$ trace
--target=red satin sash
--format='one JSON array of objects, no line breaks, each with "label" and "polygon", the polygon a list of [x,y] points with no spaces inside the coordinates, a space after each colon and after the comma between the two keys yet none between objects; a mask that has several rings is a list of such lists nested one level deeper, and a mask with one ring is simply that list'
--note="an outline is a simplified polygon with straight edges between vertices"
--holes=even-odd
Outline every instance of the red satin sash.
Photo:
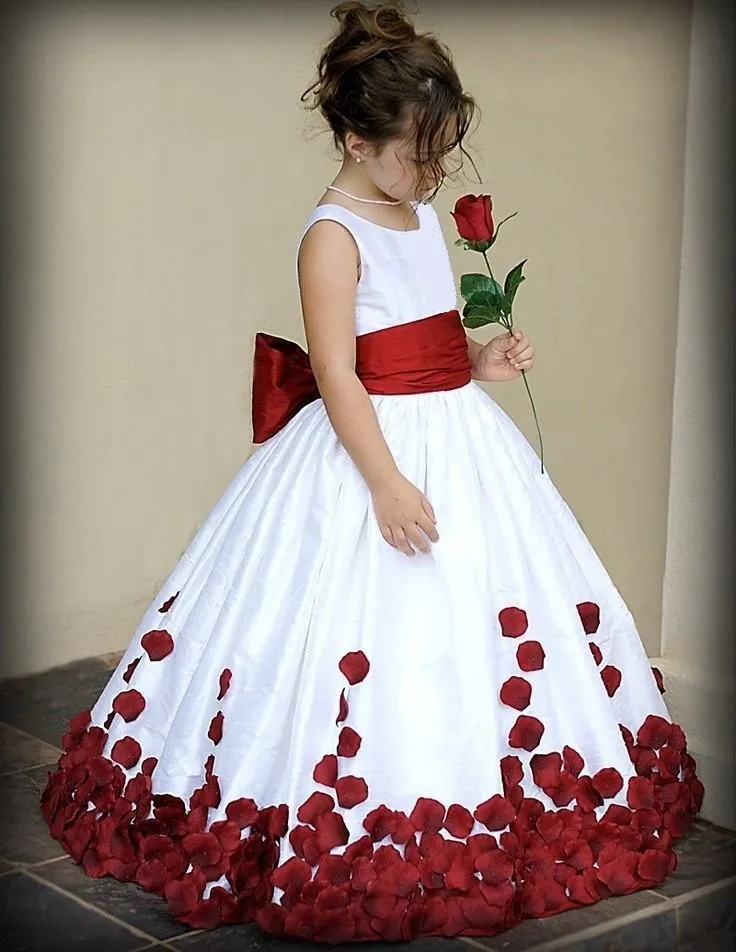
[{"label": "red satin sash", "polygon": [[[454,310],[393,326],[356,337],[356,374],[370,394],[414,394],[455,389],[471,382],[471,366],[466,337],[458,311]],[[253,443],[261,443],[277,433],[305,406],[320,396],[307,354],[297,343],[260,332],[256,335],[253,374],[252,415]]]}]

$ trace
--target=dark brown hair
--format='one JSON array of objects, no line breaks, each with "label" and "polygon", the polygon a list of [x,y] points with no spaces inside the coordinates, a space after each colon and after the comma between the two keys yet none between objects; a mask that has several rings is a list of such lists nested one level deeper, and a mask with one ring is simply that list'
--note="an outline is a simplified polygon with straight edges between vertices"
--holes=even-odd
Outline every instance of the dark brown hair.
[{"label": "dark brown hair", "polygon": [[[319,109],[331,129],[336,147],[343,151],[346,133],[353,132],[379,149],[390,140],[413,136],[416,143],[416,160],[420,173],[420,188],[428,181],[435,180],[434,197],[445,178],[462,168],[462,156],[466,156],[477,173],[475,165],[462,144],[478,107],[472,96],[464,92],[449,51],[432,33],[418,33],[403,14],[399,2],[368,7],[358,0],[347,0],[330,10],[340,25],[319,58],[317,79],[301,96],[302,103],[311,97],[310,109]],[[446,166],[446,156],[458,148],[461,156],[459,166],[450,173]],[[456,125],[450,141],[445,140],[451,122]]]}]

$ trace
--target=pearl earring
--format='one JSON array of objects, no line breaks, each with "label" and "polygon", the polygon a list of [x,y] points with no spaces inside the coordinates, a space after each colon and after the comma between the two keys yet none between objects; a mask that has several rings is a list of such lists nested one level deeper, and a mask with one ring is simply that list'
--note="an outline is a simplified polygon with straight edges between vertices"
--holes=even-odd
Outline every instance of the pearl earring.
[{"label": "pearl earring", "polygon": [[356,157],[356,163],[360,163],[362,161],[360,157]]}]

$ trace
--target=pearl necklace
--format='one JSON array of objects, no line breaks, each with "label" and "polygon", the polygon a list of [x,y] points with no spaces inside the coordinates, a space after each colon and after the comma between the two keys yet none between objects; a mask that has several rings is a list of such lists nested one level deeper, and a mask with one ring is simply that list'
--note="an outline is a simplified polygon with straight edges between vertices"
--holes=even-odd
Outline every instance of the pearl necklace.
[{"label": "pearl necklace", "polygon": [[334,185],[329,185],[325,188],[328,189],[334,190],[355,201],[365,203],[385,205],[399,205],[404,204],[403,200],[384,200],[363,198],[353,195]]}]

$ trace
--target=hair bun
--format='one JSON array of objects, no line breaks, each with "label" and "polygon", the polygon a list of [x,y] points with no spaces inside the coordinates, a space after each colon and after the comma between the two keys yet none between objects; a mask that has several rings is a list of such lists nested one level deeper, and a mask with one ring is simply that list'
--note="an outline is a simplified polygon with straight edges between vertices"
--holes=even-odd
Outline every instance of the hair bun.
[{"label": "hair bun", "polygon": [[365,42],[377,45],[380,49],[410,43],[417,38],[414,26],[403,16],[399,3],[382,3],[376,6],[369,7],[359,0],[345,0],[331,10],[331,15],[340,23],[340,37],[346,44],[351,46]]}]

